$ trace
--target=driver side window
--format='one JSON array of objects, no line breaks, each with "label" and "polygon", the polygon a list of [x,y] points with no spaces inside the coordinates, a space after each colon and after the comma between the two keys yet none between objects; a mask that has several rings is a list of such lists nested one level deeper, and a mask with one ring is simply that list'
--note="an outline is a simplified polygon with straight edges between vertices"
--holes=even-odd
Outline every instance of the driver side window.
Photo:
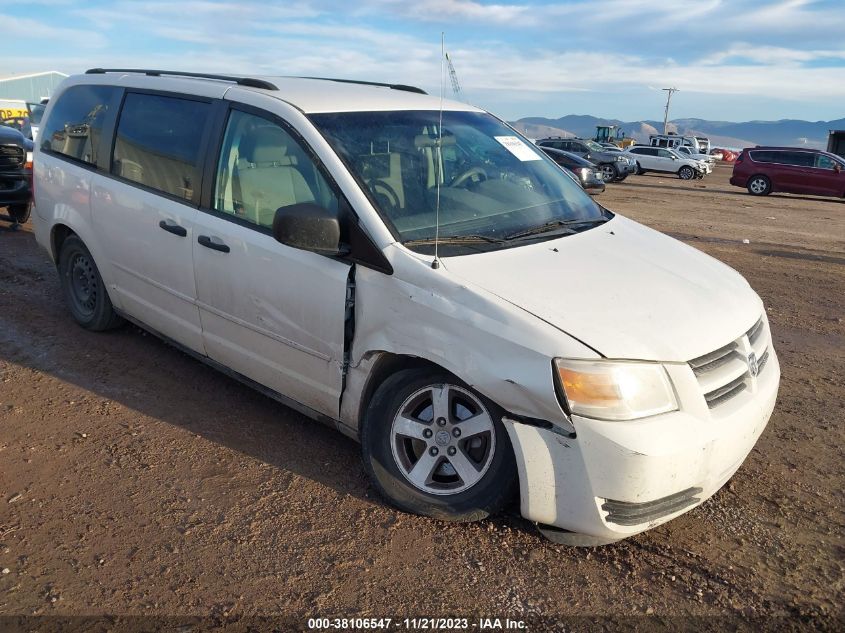
[{"label": "driver side window", "polygon": [[266,228],[272,227],[276,210],[280,207],[309,202],[331,209],[337,207],[338,199],[308,153],[290,133],[279,125],[265,118],[237,110],[231,110],[217,170],[214,198],[214,209]]}]

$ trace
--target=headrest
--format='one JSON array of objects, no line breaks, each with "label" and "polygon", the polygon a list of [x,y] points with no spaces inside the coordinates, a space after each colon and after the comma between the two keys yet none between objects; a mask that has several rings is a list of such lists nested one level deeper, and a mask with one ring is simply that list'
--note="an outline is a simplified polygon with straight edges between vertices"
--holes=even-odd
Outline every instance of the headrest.
[{"label": "headrest", "polygon": [[254,130],[242,143],[243,150],[242,154],[253,164],[269,163],[289,163],[286,157],[289,138],[280,128],[273,126],[265,126]]}]

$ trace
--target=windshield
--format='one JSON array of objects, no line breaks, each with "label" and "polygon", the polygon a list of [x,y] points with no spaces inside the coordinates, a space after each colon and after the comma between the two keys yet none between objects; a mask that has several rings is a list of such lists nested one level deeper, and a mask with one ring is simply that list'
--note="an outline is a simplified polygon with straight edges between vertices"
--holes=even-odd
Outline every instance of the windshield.
[{"label": "windshield", "polygon": [[590,140],[585,140],[584,143],[593,151],[597,151],[601,152],[606,150],[606,148],[598,143],[594,141]]},{"label": "windshield", "polygon": [[480,243],[472,245],[471,250],[502,247],[509,236],[554,223],[601,221],[608,219],[600,207],[548,157],[494,117],[485,113],[446,111],[442,112],[442,141],[438,144],[439,111],[391,111],[314,114],[310,118],[365,189],[388,226],[401,242],[433,240],[435,233],[439,182],[439,235],[441,240],[470,236]]}]

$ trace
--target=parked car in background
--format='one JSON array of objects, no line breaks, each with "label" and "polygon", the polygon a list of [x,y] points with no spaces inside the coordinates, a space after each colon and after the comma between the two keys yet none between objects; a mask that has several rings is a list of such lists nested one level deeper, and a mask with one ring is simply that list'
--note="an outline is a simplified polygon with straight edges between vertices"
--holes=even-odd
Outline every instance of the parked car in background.
[{"label": "parked car in background", "polygon": [[655,147],[660,147],[673,149],[684,146],[690,147],[696,153],[707,154],[710,149],[710,141],[705,137],[700,137],[689,135],[681,135],[670,133],[668,134],[658,134],[650,135],[648,145]]},{"label": "parked car in background", "polygon": [[591,140],[577,138],[567,139],[556,137],[549,137],[535,142],[540,147],[549,147],[573,153],[597,165],[602,170],[604,182],[618,182],[624,180],[629,175],[635,172],[635,165],[619,152],[613,152]]},{"label": "parked car in background", "polygon": [[0,208],[6,207],[5,214],[0,213],[4,218],[8,218],[15,223],[25,223],[30,215],[33,143],[18,130],[12,127],[0,126]]},{"label": "parked car in background", "polygon": [[606,187],[604,182],[602,173],[595,164],[572,153],[548,147],[541,147],[541,150],[559,165],[565,169],[577,179],[582,188],[590,194],[595,195],[604,191]]},{"label": "parked car in background", "polygon": [[674,173],[681,179],[686,180],[702,177],[706,170],[700,162],[691,158],[685,158],[671,149],[640,145],[627,148],[624,153],[628,155],[636,162],[638,173],[643,174],[649,172]]},{"label": "parked car in background", "polygon": [[758,147],[744,149],[735,161],[730,183],[735,186],[744,187],[753,195],[767,195],[773,192],[778,192],[840,197],[845,197],[845,159],[837,155],[819,150],[784,147]]},{"label": "parked car in background", "polygon": [[703,154],[695,153],[690,146],[681,146],[674,149],[674,151],[683,157],[687,157],[697,161],[703,165],[707,174],[712,173],[716,160],[716,159],[708,154]]},{"label": "parked car in background", "polygon": [[29,116],[31,131],[31,139],[36,142],[42,118],[49,100],[45,98],[39,103],[33,103],[27,102],[27,108],[29,112]]}]

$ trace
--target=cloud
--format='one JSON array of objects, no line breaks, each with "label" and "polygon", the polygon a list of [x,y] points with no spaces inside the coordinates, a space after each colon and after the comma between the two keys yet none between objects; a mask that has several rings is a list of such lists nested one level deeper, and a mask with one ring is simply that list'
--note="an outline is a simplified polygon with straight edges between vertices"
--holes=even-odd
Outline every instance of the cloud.
[{"label": "cloud", "polygon": [[[95,31],[52,26],[42,21],[5,14],[0,14],[0,30],[2,30],[4,42],[18,44],[34,41],[58,42],[66,45],[91,49],[96,48],[101,48],[107,45],[107,39]],[[11,50],[8,46],[4,52],[4,57]]]}]

